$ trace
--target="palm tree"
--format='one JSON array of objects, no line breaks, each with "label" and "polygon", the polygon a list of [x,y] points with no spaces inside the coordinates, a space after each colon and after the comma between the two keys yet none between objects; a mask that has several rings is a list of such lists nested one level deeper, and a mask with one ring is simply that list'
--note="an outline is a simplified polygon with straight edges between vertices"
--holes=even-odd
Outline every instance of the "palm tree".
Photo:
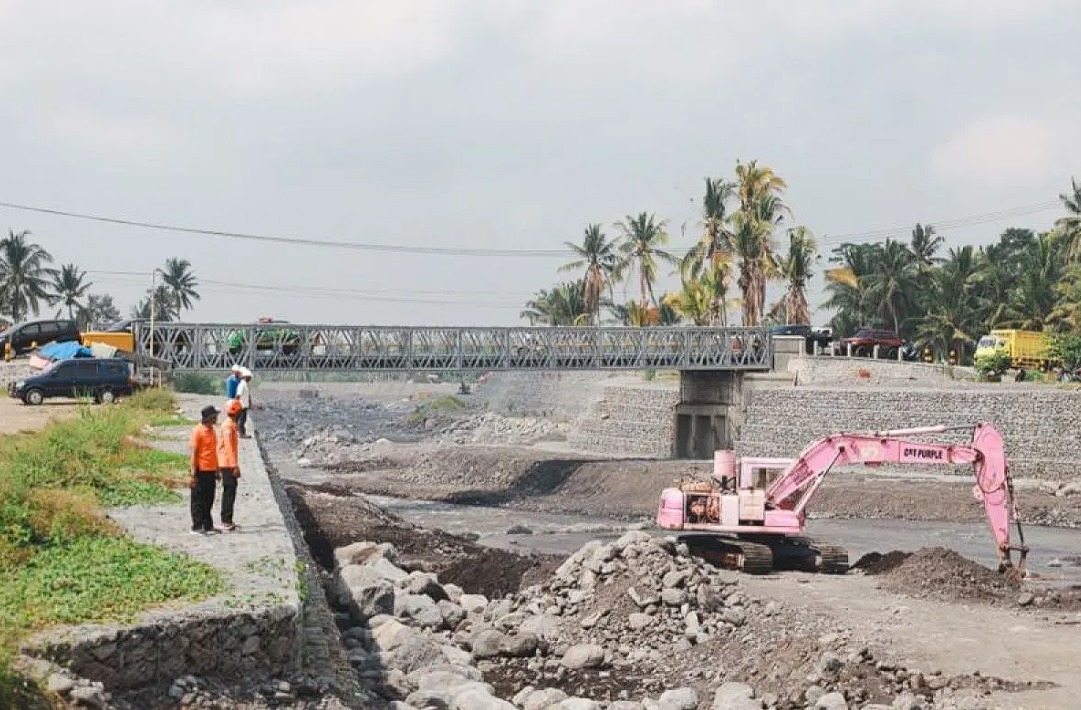
[{"label": "palm tree", "polygon": [[[170,258],[165,261],[163,272],[163,280],[166,287],[167,300],[170,304],[172,313],[178,317],[183,310],[191,309],[200,296],[197,291],[198,281],[195,276],[190,262],[186,259]],[[165,307],[159,306],[163,311]]]},{"label": "palm tree", "polygon": [[707,270],[713,272],[712,279],[723,287],[715,292],[715,301],[711,308],[711,323],[724,326],[727,322],[724,294],[730,284],[730,273],[732,261],[732,235],[727,226],[728,216],[727,212],[728,202],[735,193],[735,184],[721,179],[707,177],[703,206],[702,223],[703,233],[699,241],[688,253],[684,259],[690,270],[691,278],[700,278]]},{"label": "palm tree", "polygon": [[841,265],[826,272],[826,290],[828,297],[824,305],[837,311],[831,322],[835,333],[846,335],[851,334],[858,328],[877,324],[878,320],[873,309],[868,287],[869,281],[868,276],[881,256],[882,245],[878,244],[844,243],[834,249],[830,261]]},{"label": "palm tree", "polygon": [[158,321],[165,322],[180,318],[174,295],[166,284],[158,284],[153,293],[153,300],[149,296],[143,299],[132,308],[131,315],[133,319],[150,320],[153,311],[154,318]]},{"label": "palm tree", "polygon": [[114,304],[112,296],[107,294],[90,294],[87,299],[87,304],[79,319],[79,326],[82,331],[98,325],[104,326],[121,320],[121,314]]},{"label": "palm tree", "polygon": [[740,261],[740,272],[738,283],[743,295],[742,319],[745,326],[757,326],[765,309],[766,282],[780,273],[774,252],[772,239],[773,231],[788,210],[781,196],[786,187],[785,182],[768,167],[758,167],[756,160],[746,164],[737,161],[736,171],[737,179],[736,193],[740,203],[738,211],[732,216],[734,250]]},{"label": "palm tree", "polygon": [[49,280],[54,272],[48,265],[52,263],[52,256],[39,245],[28,241],[29,231],[24,231],[17,234],[9,229],[9,237],[0,240],[0,302],[4,303],[14,322],[18,322],[30,313],[38,314],[41,300],[48,302],[49,294]]},{"label": "palm tree", "polygon": [[709,325],[713,319],[714,303],[716,299],[716,285],[715,274],[711,271],[707,271],[699,278],[694,277],[692,263],[685,260],[681,267],[681,290],[667,294],[661,299],[661,303],[671,308],[680,316],[699,326]]},{"label": "palm tree", "polygon": [[911,250],[914,255],[917,271],[922,275],[928,273],[932,268],[941,263],[942,259],[936,256],[944,241],[942,237],[936,233],[932,225],[924,226],[917,223],[911,234]]},{"label": "palm tree", "polygon": [[81,313],[86,309],[83,300],[93,283],[86,280],[87,273],[74,264],[66,264],[61,267],[60,271],[53,274],[53,282],[52,287],[54,294],[53,304],[61,304],[67,307],[69,319],[75,319],[75,313]]},{"label": "palm tree", "polygon": [[977,292],[979,285],[979,257],[970,245],[959,249],[950,248],[945,264],[931,272],[930,292],[925,301],[930,308],[919,320],[917,335],[918,340],[940,352],[956,351],[959,362],[963,362],[984,328],[981,320]]},{"label": "palm tree", "polygon": [[1069,258],[1073,259],[1081,255],[1081,187],[1074,178],[1071,178],[1071,194],[1060,194],[1059,198],[1069,214],[1056,221],[1056,226],[1060,228],[1066,237],[1069,245],[1068,252]]},{"label": "palm tree", "polygon": [[580,279],[574,282],[558,284],[551,291],[545,290],[539,291],[534,299],[527,302],[526,309],[521,312],[521,317],[528,319],[531,325],[539,323],[551,326],[561,326],[582,325],[589,320],[591,313],[587,310],[583,296],[584,288],[584,280]]},{"label": "palm tree", "polygon": [[1059,257],[1060,251],[1057,236],[1054,232],[1041,233],[1022,255],[1020,267],[1020,276],[1016,283],[1005,318],[1006,322],[1026,330],[1043,330],[1057,301],[1057,286],[1062,276],[1063,264]]},{"label": "palm tree", "polygon": [[626,220],[615,223],[622,236],[618,246],[623,256],[615,270],[615,277],[620,277],[626,269],[635,266],[638,274],[641,298],[640,304],[656,303],[652,288],[657,278],[658,260],[677,265],[680,261],[669,252],[660,248],[668,243],[669,238],[664,229],[666,222],[662,220],[658,222],[653,214],[642,212],[636,217],[626,215]]},{"label": "palm tree", "polygon": [[802,325],[810,325],[810,311],[806,296],[806,284],[812,274],[812,267],[817,258],[817,245],[813,235],[806,227],[801,226],[788,230],[789,242],[788,253],[781,262],[781,270],[788,282],[788,286],[784,301],[787,324]]},{"label": "palm tree", "polygon": [[570,242],[564,243],[577,254],[579,258],[559,268],[560,272],[575,270],[585,267],[585,274],[583,280],[583,298],[593,323],[599,322],[602,292],[607,289],[611,293],[612,278],[618,262],[614,242],[608,241],[599,224],[591,224],[584,230],[583,241],[580,246]]},{"label": "palm tree", "polygon": [[902,334],[902,326],[910,315],[914,312],[919,290],[914,267],[914,256],[907,244],[888,238],[882,246],[880,258],[875,262],[871,271],[868,275],[868,293],[874,308],[882,318],[882,323],[891,324],[895,333]]}]

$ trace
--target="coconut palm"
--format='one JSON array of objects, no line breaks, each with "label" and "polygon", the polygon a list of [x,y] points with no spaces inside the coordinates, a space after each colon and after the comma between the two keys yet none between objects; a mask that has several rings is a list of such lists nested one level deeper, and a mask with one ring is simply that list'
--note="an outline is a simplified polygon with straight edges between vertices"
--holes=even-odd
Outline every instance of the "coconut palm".
[{"label": "coconut palm", "polygon": [[868,293],[874,309],[887,326],[892,326],[894,332],[901,334],[907,318],[915,313],[919,289],[914,266],[915,261],[912,251],[906,243],[887,238],[882,246],[880,255],[875,261],[867,278]]},{"label": "coconut palm", "polygon": [[716,294],[716,301],[711,307],[712,318],[711,323],[724,326],[727,322],[724,294],[731,282],[732,246],[732,235],[727,226],[728,214],[728,203],[735,194],[735,184],[721,179],[707,177],[705,194],[703,198],[702,223],[703,232],[698,242],[684,258],[692,278],[698,278],[708,271],[712,271],[712,280],[724,286]]},{"label": "coconut palm", "polygon": [[104,326],[121,320],[121,314],[115,305],[112,296],[107,294],[90,294],[87,299],[86,308],[80,313],[79,324],[80,329],[85,330],[93,326]]},{"label": "coconut palm", "polygon": [[1075,179],[1071,178],[1071,193],[1061,193],[1058,197],[1069,214],[1056,221],[1056,226],[1060,228],[1068,241],[1068,257],[1074,259],[1081,255],[1081,187]]},{"label": "coconut palm", "polygon": [[1057,286],[1063,274],[1064,265],[1060,258],[1061,246],[1054,232],[1041,233],[1021,256],[1020,275],[1012,294],[1005,318],[1007,323],[1026,330],[1041,330],[1050,319],[1050,315],[1058,299]]},{"label": "coconut palm", "polygon": [[175,320],[179,318],[179,310],[177,306],[174,293],[164,284],[158,284],[153,293],[153,300],[149,296],[141,300],[131,309],[131,317],[135,319],[148,320],[152,317],[158,321],[166,322]]},{"label": "coconut palm", "polygon": [[732,217],[733,246],[740,263],[739,285],[743,297],[742,316],[743,326],[758,325],[765,308],[766,281],[780,274],[773,248],[773,231],[788,210],[781,196],[786,187],[785,183],[771,168],[757,165],[756,160],[746,164],[737,161],[736,171],[737,181],[735,192],[739,199],[739,209]]},{"label": "coconut palm", "polygon": [[74,320],[77,313],[81,313],[87,308],[83,300],[92,285],[87,279],[87,273],[74,264],[64,264],[59,271],[54,273],[52,285],[53,294],[52,305],[58,304],[66,306],[69,318]]},{"label": "coconut palm", "polygon": [[658,272],[658,260],[671,264],[678,264],[679,260],[671,253],[661,248],[668,243],[669,238],[664,229],[666,222],[656,220],[655,215],[642,212],[635,216],[627,215],[624,221],[619,221],[615,225],[622,235],[618,246],[622,257],[615,270],[616,278],[620,277],[628,269],[632,268],[637,272],[640,290],[640,304],[656,303],[653,291],[653,285],[656,281]]},{"label": "coconut palm", "polygon": [[940,352],[955,351],[959,362],[963,362],[984,329],[980,316],[980,306],[977,293],[979,285],[979,258],[972,246],[966,246],[960,249],[950,249],[948,256],[941,267],[930,272],[929,297],[924,300],[930,307],[919,321],[916,338],[922,343]]},{"label": "coconut palm", "polygon": [[877,325],[878,317],[874,312],[868,286],[868,277],[880,255],[882,247],[878,244],[846,243],[835,248],[830,261],[839,265],[826,272],[826,291],[828,296],[824,306],[837,312],[831,321],[835,334],[850,335],[859,327]]},{"label": "coconut palm", "polygon": [[910,247],[915,259],[917,271],[922,275],[928,273],[934,267],[944,260],[936,256],[943,243],[943,238],[936,233],[932,225],[922,225],[917,223],[911,234],[911,243]]},{"label": "coconut palm", "polygon": [[810,311],[806,296],[806,285],[812,274],[812,267],[817,258],[817,245],[813,235],[806,227],[800,226],[788,231],[789,242],[788,253],[780,262],[781,271],[789,283],[784,300],[786,324],[810,325]]},{"label": "coconut palm", "polygon": [[684,261],[681,270],[681,287],[679,291],[666,294],[661,300],[662,305],[666,305],[673,309],[679,316],[699,326],[709,325],[713,320],[714,303],[716,299],[716,280],[712,271],[707,271],[699,278],[693,277],[693,268],[690,262]]},{"label": "coconut palm", "polygon": [[587,311],[591,314],[591,322],[599,322],[602,293],[606,290],[611,293],[613,274],[619,261],[615,248],[615,244],[607,239],[599,224],[590,224],[584,231],[582,244],[578,245],[571,242],[564,242],[579,258],[558,268],[560,272],[585,269],[583,281],[583,297]]},{"label": "coconut palm", "polygon": [[49,266],[53,260],[51,255],[39,245],[28,240],[30,233],[25,231],[19,233],[9,230],[8,237],[0,240],[0,303],[5,304],[5,312],[10,313],[13,321],[17,323],[31,313],[38,314],[41,301],[48,302],[50,280],[54,272]]},{"label": "coconut palm", "polygon": [[741,209],[732,217],[734,253],[738,256],[740,272],[737,282],[742,294],[742,322],[744,326],[755,326],[759,324],[765,308],[766,280],[778,277],[781,272],[774,252],[772,236],[775,226],[781,222],[784,205],[776,195],[767,193],[759,197],[745,209]]},{"label": "coconut palm", "polygon": [[200,300],[200,296],[197,291],[198,281],[195,276],[190,262],[186,259],[170,258],[165,261],[163,272],[163,280],[171,307],[171,311],[178,319],[181,312],[192,308],[195,301]]},{"label": "coconut palm", "polygon": [[587,309],[583,295],[584,290],[583,279],[574,282],[557,284],[551,291],[545,290],[539,291],[534,299],[527,302],[526,309],[521,312],[521,317],[528,319],[531,325],[538,323],[551,326],[561,326],[582,325],[588,322],[591,315]]}]

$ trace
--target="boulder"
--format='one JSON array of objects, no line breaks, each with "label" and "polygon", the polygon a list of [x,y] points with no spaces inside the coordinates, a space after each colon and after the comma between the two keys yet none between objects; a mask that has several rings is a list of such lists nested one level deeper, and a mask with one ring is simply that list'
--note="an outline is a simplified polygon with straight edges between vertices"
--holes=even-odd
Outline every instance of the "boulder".
[{"label": "boulder", "polygon": [[419,627],[437,629],[442,628],[444,621],[443,616],[436,604],[430,597],[425,595],[410,594],[405,597],[403,605],[403,614]]},{"label": "boulder", "polygon": [[441,647],[429,639],[419,635],[414,635],[407,638],[395,649],[391,662],[392,667],[406,674],[419,670],[444,664],[446,660],[442,652]]},{"label": "boulder", "polygon": [[517,710],[511,703],[497,698],[481,689],[471,688],[457,695],[454,700],[453,710]]},{"label": "boulder", "polygon": [[410,578],[408,584],[407,588],[410,593],[416,595],[423,595],[428,597],[437,602],[445,600],[449,600],[449,596],[445,589],[434,579],[428,575],[419,574]]},{"label": "boulder", "polygon": [[350,564],[340,568],[337,583],[338,600],[343,606],[347,606],[366,619],[377,615],[393,613],[394,603],[394,586],[370,567]]},{"label": "boulder", "polygon": [[540,642],[536,635],[529,633],[520,633],[514,636],[504,637],[499,647],[500,654],[513,657],[525,657],[532,656],[536,651]]},{"label": "boulder", "polygon": [[493,658],[499,656],[502,647],[504,643],[505,637],[501,632],[491,629],[481,631],[475,635],[472,641],[472,653],[474,658],[479,659]]},{"label": "boulder", "polygon": [[598,703],[590,699],[578,697],[570,697],[561,701],[557,707],[561,710],[599,710],[600,706]]},{"label": "boulder", "polygon": [[462,594],[457,603],[468,613],[483,613],[489,603],[487,598],[482,595],[466,594]]},{"label": "boulder", "polygon": [[831,692],[819,698],[814,705],[815,710],[848,710],[848,704],[843,694],[839,692]]},{"label": "boulder", "polygon": [[391,619],[379,625],[373,632],[373,639],[377,648],[382,651],[393,651],[403,644],[407,639],[416,634],[416,632],[396,620]]},{"label": "boulder", "polygon": [[556,688],[545,688],[547,689],[534,690],[522,699],[521,706],[523,710],[544,710],[565,700],[567,696],[565,692]]},{"label": "boulder", "polygon": [[750,686],[743,683],[733,682],[724,683],[715,693],[712,710],[757,710],[761,708],[761,702],[754,700],[754,691]]},{"label": "boulder", "polygon": [[647,614],[639,613],[633,613],[629,615],[628,622],[629,627],[634,630],[640,630],[652,625],[655,621],[654,617]]},{"label": "boulder", "polygon": [[593,668],[603,664],[605,657],[605,652],[603,648],[599,646],[591,644],[579,644],[571,647],[565,652],[560,663],[565,667],[571,669]]},{"label": "boulder", "polygon": [[437,607],[442,617],[444,627],[453,630],[465,619],[467,615],[465,610],[457,604],[448,600],[442,600],[437,603]]},{"label": "boulder", "polygon": [[658,700],[663,703],[667,703],[681,710],[695,710],[698,706],[699,700],[697,692],[692,688],[686,687],[664,691]]}]

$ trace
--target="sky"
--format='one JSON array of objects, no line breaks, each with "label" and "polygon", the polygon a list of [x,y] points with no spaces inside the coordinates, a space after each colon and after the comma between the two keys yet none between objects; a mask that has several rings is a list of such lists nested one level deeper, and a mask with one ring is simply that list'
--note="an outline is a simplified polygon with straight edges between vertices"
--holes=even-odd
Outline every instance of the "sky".
[{"label": "sky", "polygon": [[[1081,11],[1075,0],[890,0],[724,3],[701,0],[407,0],[61,1],[0,0],[0,202],[185,227],[354,244],[504,250],[559,250],[594,221],[615,237],[614,221],[646,210],[666,220],[674,249],[683,250],[697,238],[703,178],[732,176],[737,159],[769,164],[787,181],[793,224],[809,226],[826,252],[841,239],[906,238],[916,221],[938,223],[948,246],[987,243],[1008,226],[1047,229],[1061,213],[1054,201],[1081,172],[1081,53]],[[476,256],[282,244],[137,228],[0,207],[0,229],[26,230],[61,263],[73,262],[91,272],[95,292],[111,293],[125,314],[150,286],[152,270],[173,255],[192,261],[203,296],[186,321],[251,322],[263,315],[305,324],[514,325],[531,294],[574,275],[555,273],[570,254]],[[810,287],[813,308],[822,301],[821,273]],[[831,314],[816,307],[813,323],[825,323]]]}]

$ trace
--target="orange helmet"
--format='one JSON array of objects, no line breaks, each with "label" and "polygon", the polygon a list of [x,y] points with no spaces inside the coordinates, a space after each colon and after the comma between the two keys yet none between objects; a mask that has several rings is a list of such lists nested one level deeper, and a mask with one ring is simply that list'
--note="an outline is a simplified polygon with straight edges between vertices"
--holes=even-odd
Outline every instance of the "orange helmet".
[{"label": "orange helmet", "polygon": [[232,416],[237,414],[241,411],[242,407],[241,403],[239,399],[230,399],[226,404],[224,408],[225,414]]}]

